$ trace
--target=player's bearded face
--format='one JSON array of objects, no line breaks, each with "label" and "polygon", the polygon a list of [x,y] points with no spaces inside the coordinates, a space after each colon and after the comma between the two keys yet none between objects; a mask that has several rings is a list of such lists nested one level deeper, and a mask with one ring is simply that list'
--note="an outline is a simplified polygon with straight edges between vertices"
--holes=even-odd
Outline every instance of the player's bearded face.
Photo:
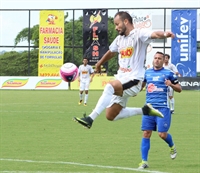
[{"label": "player's bearded face", "polygon": [[126,27],[124,23],[119,17],[120,16],[116,16],[114,20],[115,27],[116,31],[120,34],[118,35],[125,35],[126,31]]},{"label": "player's bearded face", "polygon": [[119,34],[123,36],[124,34],[125,36],[126,28],[124,24],[123,24],[121,28],[118,32]]},{"label": "player's bearded face", "polygon": [[120,36],[121,34],[122,36],[125,35],[126,31],[126,27],[122,21],[116,28],[116,29]]}]

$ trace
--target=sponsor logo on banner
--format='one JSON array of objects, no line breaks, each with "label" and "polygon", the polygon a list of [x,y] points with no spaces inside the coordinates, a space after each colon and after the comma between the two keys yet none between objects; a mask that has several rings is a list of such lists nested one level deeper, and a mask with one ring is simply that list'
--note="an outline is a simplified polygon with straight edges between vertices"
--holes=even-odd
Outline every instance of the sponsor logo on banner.
[{"label": "sponsor logo on banner", "polygon": [[59,18],[53,14],[49,14],[47,19],[46,22],[47,22],[51,25],[54,25],[55,24],[55,20],[57,20]]},{"label": "sponsor logo on banner", "polygon": [[183,90],[200,90],[200,78],[198,77],[179,77],[178,80],[179,80],[179,84],[180,84]]},{"label": "sponsor logo on banner", "polygon": [[175,64],[180,74],[184,77],[196,77],[196,62],[197,42],[197,11],[195,10],[189,9],[187,10],[173,10],[172,13],[172,31],[175,35],[175,37],[172,41],[171,58],[172,63]]},{"label": "sponsor logo on banner", "polygon": [[[151,15],[150,11],[139,10],[135,10],[133,11],[129,11],[130,15],[132,16],[134,28],[138,28],[140,29],[144,28],[147,29],[152,30],[152,13]],[[152,50],[152,46],[150,43],[147,48],[147,52],[145,66],[146,68],[150,68],[152,65],[153,58],[154,56],[154,52]]]},{"label": "sponsor logo on banner", "polygon": [[[108,83],[113,80],[115,80],[115,77],[111,76],[96,76],[92,79],[94,80],[90,83],[90,90],[99,90],[97,89],[103,90],[107,83]],[[79,84],[78,80],[75,81],[70,84],[71,86],[72,91],[74,89],[79,89],[80,85],[80,82]]]},{"label": "sponsor logo on banner", "polygon": [[35,88],[49,88],[58,86],[62,81],[61,79],[44,79],[40,81],[36,84]]},{"label": "sponsor logo on banner", "polygon": [[48,77],[49,76],[59,76],[59,70],[62,65],[63,65],[64,45],[64,12],[62,11],[41,11],[40,14],[39,38],[39,51],[38,72],[38,76]]},{"label": "sponsor logo on banner", "polygon": [[100,13],[102,11],[98,10],[100,11],[96,14],[98,15],[91,15],[90,17],[90,21],[91,23],[89,28],[91,28],[94,24],[99,23],[100,23],[102,19]]},{"label": "sponsor logo on banner", "polygon": [[132,16],[133,20],[134,28],[141,28],[139,29],[144,28],[151,28],[152,24],[152,19],[151,21],[150,15],[146,14],[148,15],[141,15],[143,14],[139,15],[135,15],[133,14]]},{"label": "sponsor logo on banner", "polygon": [[4,87],[21,87],[25,85],[26,85],[26,84],[28,81],[28,79],[8,79],[10,80],[6,80],[2,85],[2,89]]},{"label": "sponsor logo on banner", "polygon": [[[108,26],[107,22],[108,18],[108,10],[102,9],[84,9],[83,12],[83,43],[84,47],[83,48],[84,54],[88,59],[88,64],[94,67],[97,62],[101,59],[103,55],[107,52],[108,48],[108,34],[107,32]],[[107,63],[106,63],[102,66],[101,70],[102,74],[106,74],[107,68]]]}]

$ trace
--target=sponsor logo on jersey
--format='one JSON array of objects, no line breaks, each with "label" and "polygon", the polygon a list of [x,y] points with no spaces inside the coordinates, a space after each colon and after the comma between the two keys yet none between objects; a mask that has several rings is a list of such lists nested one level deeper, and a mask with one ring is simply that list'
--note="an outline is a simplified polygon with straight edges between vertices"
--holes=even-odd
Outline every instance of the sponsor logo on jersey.
[{"label": "sponsor logo on jersey", "polygon": [[82,71],[82,74],[87,74],[89,72],[87,71]]},{"label": "sponsor logo on jersey", "polygon": [[159,81],[159,76],[155,76],[154,78],[153,76],[153,81]]},{"label": "sponsor logo on jersey", "polygon": [[126,68],[122,67],[118,68],[123,72],[125,73],[126,72],[131,72],[132,70],[130,67]]},{"label": "sponsor logo on jersey", "polygon": [[162,91],[160,92],[164,91],[163,88],[157,88],[157,86],[155,84],[151,83],[149,83],[147,87],[147,91],[150,93],[156,91]]},{"label": "sponsor logo on jersey", "polygon": [[120,50],[121,58],[130,58],[133,54],[134,50],[133,47],[127,47],[127,48]]}]

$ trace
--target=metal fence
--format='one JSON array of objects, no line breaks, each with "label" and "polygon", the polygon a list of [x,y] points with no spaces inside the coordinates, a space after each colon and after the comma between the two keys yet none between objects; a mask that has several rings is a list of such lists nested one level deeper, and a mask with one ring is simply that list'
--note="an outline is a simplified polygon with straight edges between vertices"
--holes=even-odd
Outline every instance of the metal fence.
[{"label": "metal fence", "polygon": [[[31,35],[31,28],[34,26],[39,24],[39,14],[41,10],[50,10],[48,9],[20,9],[16,10],[0,9],[0,18],[1,22],[0,37],[0,56],[6,52],[15,51],[19,52],[28,51],[27,63],[28,65],[28,71],[27,75],[30,75],[30,65],[31,53],[30,53],[32,49],[36,49],[39,47],[32,44],[30,39]],[[171,30],[171,13],[173,9],[181,9],[179,8],[137,8],[138,9],[130,8],[117,9],[115,8],[108,8],[108,16],[113,18],[116,12],[121,11],[126,11],[130,12],[133,16],[136,15],[150,15],[152,18],[152,30]],[[83,44],[80,42],[79,44],[75,44],[79,36],[76,33],[72,32],[72,39],[65,44],[64,49],[66,50],[70,50],[71,54],[71,61],[74,62],[73,58],[76,51],[83,49]],[[63,10],[65,14],[68,14],[68,16],[65,20],[68,22],[72,22],[72,29],[74,32],[74,21],[83,16],[83,9],[55,9],[58,10]],[[171,42],[166,40],[157,40],[153,45],[153,49],[158,51],[162,51],[166,53],[170,53],[171,47]],[[200,63],[200,21],[200,7],[197,11],[198,15],[197,26],[198,33],[197,31],[198,51],[197,53],[198,63]],[[16,37],[24,28],[28,28],[27,33],[27,38],[24,38],[25,41],[21,40],[19,44],[15,45],[14,41]],[[195,9],[193,8],[186,8],[189,9]]]}]

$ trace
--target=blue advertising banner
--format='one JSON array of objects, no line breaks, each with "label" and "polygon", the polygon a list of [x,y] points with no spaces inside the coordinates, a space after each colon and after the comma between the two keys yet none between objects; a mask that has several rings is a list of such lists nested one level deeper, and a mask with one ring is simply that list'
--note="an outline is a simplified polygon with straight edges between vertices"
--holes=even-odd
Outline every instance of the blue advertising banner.
[{"label": "blue advertising banner", "polygon": [[171,61],[177,68],[182,77],[196,77],[197,75],[196,69],[197,65],[196,66],[197,42],[197,10],[189,9],[187,10],[172,10],[172,24],[171,29],[172,27],[172,31],[175,35],[175,37],[176,38],[172,39],[171,57]]}]

